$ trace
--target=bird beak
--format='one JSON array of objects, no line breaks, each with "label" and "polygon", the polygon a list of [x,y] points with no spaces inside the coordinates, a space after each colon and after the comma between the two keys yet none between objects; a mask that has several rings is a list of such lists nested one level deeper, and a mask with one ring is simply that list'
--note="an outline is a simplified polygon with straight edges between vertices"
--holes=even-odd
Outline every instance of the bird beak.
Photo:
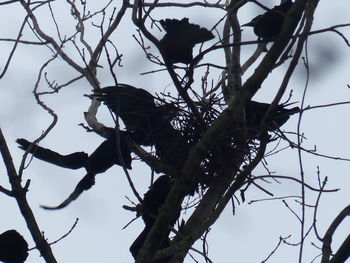
[{"label": "bird beak", "polygon": [[241,27],[254,27],[255,21],[253,20],[248,23],[241,25]]},{"label": "bird beak", "polygon": [[242,26],[254,27],[256,23],[262,16],[263,15],[258,15],[258,16],[254,18],[249,22],[245,24],[241,25]]}]

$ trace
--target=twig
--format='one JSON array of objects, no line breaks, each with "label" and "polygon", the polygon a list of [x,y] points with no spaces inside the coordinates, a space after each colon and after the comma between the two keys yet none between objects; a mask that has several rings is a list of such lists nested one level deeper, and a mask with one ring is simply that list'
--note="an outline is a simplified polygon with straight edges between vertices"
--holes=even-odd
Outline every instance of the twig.
[{"label": "twig", "polygon": [[[154,3],[144,3],[142,4],[146,7],[152,6],[159,7],[184,7],[184,8],[188,7],[192,7],[197,6],[204,7],[219,8],[223,9],[225,8],[225,4],[212,4],[205,2],[200,2],[182,3],[167,3],[161,2],[163,3],[157,3],[155,6]],[[128,7],[133,9],[135,4],[129,4]]]},{"label": "twig", "polygon": [[292,236],[290,235],[286,236],[288,237],[284,237],[280,236],[279,239],[279,241],[275,247],[265,259],[261,261],[261,263],[265,263],[266,262],[270,259],[280,246],[281,244],[285,243],[286,240]]},{"label": "twig", "polygon": [[50,246],[55,244],[57,243],[69,235],[77,225],[79,220],[79,218],[76,218],[76,219],[74,223],[67,233],[62,236],[58,239],[57,240],[50,243]]}]

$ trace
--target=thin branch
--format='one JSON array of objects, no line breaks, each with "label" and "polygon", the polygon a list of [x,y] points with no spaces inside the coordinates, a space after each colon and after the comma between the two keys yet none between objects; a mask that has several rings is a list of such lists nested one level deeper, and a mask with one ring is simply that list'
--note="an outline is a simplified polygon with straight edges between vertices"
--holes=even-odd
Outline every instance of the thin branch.
[{"label": "thin branch", "polygon": [[[315,203],[314,214],[313,221],[315,236],[316,236],[318,240],[322,241],[322,239],[319,234],[317,228],[317,213],[321,197],[321,196],[323,192],[324,188],[326,185],[328,179],[326,176],[323,182],[321,186],[320,184],[320,190]],[[318,178],[320,177],[320,173],[319,170],[317,172]]]},{"label": "thin branch", "polygon": [[[153,6],[158,7],[184,7],[184,8],[188,7],[192,7],[196,6],[203,7],[217,8],[224,9],[226,5],[224,4],[211,4],[204,1],[204,3],[202,2],[181,3],[173,3],[169,2],[167,3],[161,2],[163,3],[157,3],[155,6],[154,3],[143,3],[144,6],[147,7]],[[130,4],[129,3],[128,8],[134,8],[135,4]]]},{"label": "thin branch", "polygon": [[41,28],[36,18],[36,17],[30,7],[30,4],[25,2],[24,0],[19,0],[25,10],[32,21],[33,23],[34,29],[39,36],[47,42],[50,43],[55,50],[60,56],[65,61],[72,67],[76,70],[82,74],[86,73],[85,72],[84,69],[75,62],[62,50],[62,46],[57,43],[54,39],[45,33],[44,32]]},{"label": "thin branch", "polygon": [[350,23],[346,23],[348,24],[341,24],[337,25],[322,29],[313,31],[310,32],[309,35],[317,34],[327,32],[333,32],[339,35],[344,41],[348,47],[350,47],[350,43],[348,39],[340,32],[337,30],[335,29],[338,28],[345,27],[349,27],[350,25]]},{"label": "thin branch", "polygon": [[[306,80],[304,89],[302,97],[301,108],[303,108],[305,102],[306,94],[308,88],[309,80],[308,53],[307,36],[311,29],[313,20],[313,15],[316,8],[316,4],[312,5],[312,1],[310,1],[308,6],[305,11],[306,23],[305,27],[302,33],[302,37],[298,43],[299,52],[301,53],[300,49],[302,50],[305,43],[306,59],[304,64],[306,71]],[[302,182],[301,187],[301,201],[300,236],[299,259],[298,263],[302,263],[303,259],[304,243],[306,217],[305,206],[305,181],[303,163],[302,152],[300,148],[298,147],[298,158],[300,170],[300,177]],[[297,127],[297,132],[298,146],[302,145],[302,137],[300,136],[301,132],[301,122],[303,113],[300,111]]]},{"label": "thin branch", "polygon": [[22,36],[23,31],[26,23],[27,23],[28,16],[27,15],[23,21],[18,34],[17,33],[17,38],[13,47],[6,62],[3,70],[0,75],[0,79],[3,78],[3,77],[7,71],[8,68],[12,59],[16,49],[19,43],[19,41]]},{"label": "thin branch", "polygon": [[66,233],[58,239],[50,243],[50,246],[55,244],[62,240],[70,234],[74,229],[77,225],[78,224],[79,218],[76,218],[76,219],[74,223],[67,233]]},{"label": "thin branch", "polygon": [[24,40],[16,39],[4,38],[0,38],[0,41],[9,42],[16,42],[20,44],[38,45],[46,45],[50,42],[39,42]]},{"label": "thin branch", "polygon": [[[282,200],[282,201],[287,208],[298,220],[302,225],[302,220],[304,219],[300,218],[300,217],[289,205],[286,200]],[[304,238],[300,239],[303,240],[304,240]],[[302,205],[306,206],[303,204],[302,204]]]},{"label": "thin branch", "polygon": [[58,117],[53,110],[49,107],[42,101],[40,100],[40,96],[37,91],[39,87],[40,82],[43,70],[48,66],[48,64],[55,60],[57,58],[57,54],[43,64],[39,71],[38,77],[33,91],[34,96],[38,104],[52,116],[53,118],[51,123],[46,129],[37,139],[33,141],[31,145],[26,151],[23,156],[18,173],[21,178],[25,166],[25,162],[26,158],[28,155],[30,150],[40,141],[47,136],[48,133],[53,129],[57,122],[58,118]]},{"label": "thin branch", "polygon": [[257,202],[268,201],[282,200],[291,198],[295,199],[296,198],[301,198],[300,196],[292,195],[290,196],[284,196],[278,197],[268,198],[264,198],[256,200],[251,200],[247,203],[250,204],[252,204]]},{"label": "thin branch", "polygon": [[278,249],[281,245],[282,244],[284,244],[285,243],[287,239],[291,237],[291,235],[290,235],[286,237],[284,237],[280,236],[279,239],[279,241],[275,247],[265,259],[260,262],[263,263],[264,263],[268,261]]},{"label": "thin branch", "polygon": [[[285,179],[294,181],[300,183],[298,184],[302,184],[303,183],[305,187],[311,190],[316,192],[320,192],[321,190],[317,188],[311,186],[307,184],[301,180],[298,179],[290,176],[276,175],[264,175],[260,176],[256,176],[251,179],[252,180],[261,179],[270,178]],[[335,192],[339,191],[339,189],[322,189],[323,192]]]},{"label": "thin branch", "polygon": [[18,2],[18,0],[10,0],[8,1],[4,1],[0,3],[0,5],[5,5]]},{"label": "thin branch", "polygon": [[91,59],[89,64],[89,68],[94,68],[97,63],[99,57],[105,45],[105,44],[111,35],[115,30],[118,26],[121,20],[124,16],[127,9],[127,7],[130,1],[128,0],[123,0],[123,3],[116,17],[113,22],[109,27],[100,40],[92,54]]}]

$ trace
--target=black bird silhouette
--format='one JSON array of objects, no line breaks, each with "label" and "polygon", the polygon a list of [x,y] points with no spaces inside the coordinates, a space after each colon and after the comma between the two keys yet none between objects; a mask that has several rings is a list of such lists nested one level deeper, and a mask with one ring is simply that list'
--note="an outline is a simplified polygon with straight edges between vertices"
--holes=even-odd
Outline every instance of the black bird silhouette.
[{"label": "black bird silhouette", "polygon": [[[136,260],[137,257],[139,252],[143,245],[147,237],[147,236],[151,229],[151,227],[145,227],[141,233],[136,239],[130,247],[130,251],[135,260]],[[170,242],[168,238],[164,240],[159,248],[159,249],[163,249],[168,247],[170,246]],[[151,262],[153,263],[168,263],[170,258],[168,256],[167,258],[155,260]]]},{"label": "black bird silhouette", "polygon": [[27,259],[28,253],[28,245],[25,239],[15,230],[9,230],[0,234],[0,261],[7,263],[23,263]]},{"label": "black bird silhouette", "polygon": [[166,32],[165,36],[160,40],[162,50],[161,50],[163,57],[167,59],[172,63],[182,63],[187,64],[191,63],[193,59],[192,50],[195,45],[196,44],[205,42],[214,38],[214,35],[210,31],[205,28],[202,28],[198,25],[189,23],[189,18],[184,18],[181,20],[173,19],[169,19],[161,20],[160,23]]},{"label": "black bird silhouette", "polygon": [[155,101],[155,97],[145,90],[124,84],[118,84],[118,86],[112,86],[103,88],[99,90],[95,90],[92,96],[103,102],[108,108],[121,118],[126,127],[127,133],[137,144],[147,146],[155,146],[157,154],[164,162],[170,162],[174,165],[179,164],[184,161],[189,147],[186,141],[178,130],[174,129],[171,123],[172,120],[178,112],[177,108],[171,104],[156,105]]},{"label": "black bird silhouette", "polygon": [[154,145],[159,138],[170,125],[171,117],[172,113],[169,111],[169,107],[165,105],[161,106],[155,105],[154,96],[145,90],[124,84],[118,84],[118,86],[112,86],[103,88],[99,90],[94,90],[94,94],[92,96],[103,102],[108,108],[121,118],[125,126],[129,136],[138,144],[147,146]]},{"label": "black bird silhouette", "polygon": [[[163,205],[170,191],[173,184],[173,179],[166,175],[162,175],[150,186],[148,191],[144,195],[142,203],[142,218],[146,226],[153,226],[156,220],[157,216],[159,212],[159,208]],[[175,223],[176,219],[173,223]]]},{"label": "black bird silhouette", "polygon": [[[145,224],[145,228],[132,244],[130,248],[130,251],[135,259],[136,259],[140,249],[141,249],[147,237],[147,236],[155,222],[158,215],[160,207],[163,205],[170,191],[173,184],[173,179],[166,175],[162,175],[150,186],[148,191],[145,194],[142,203],[141,215],[143,220]],[[170,246],[169,238],[167,238],[161,243],[160,249],[162,249]],[[160,259],[158,260],[152,262],[154,263],[163,263],[168,262],[169,259]],[[175,217],[171,224],[172,227],[180,215],[180,211]],[[170,228],[169,228],[167,235],[167,237],[170,233]]]},{"label": "black bird silhouette", "polygon": [[254,33],[260,38],[267,40],[273,39],[273,38],[277,37],[281,30],[282,29],[286,13],[287,13],[294,3],[290,0],[287,1],[280,5],[274,7],[265,13],[256,17],[250,22],[241,26],[247,26],[254,27]]},{"label": "black bird silhouette", "polygon": [[[265,114],[270,106],[270,104],[253,101],[249,101],[246,105],[245,111],[247,124],[250,129],[258,131],[260,128],[261,123]],[[300,107],[294,107],[290,109],[284,108],[289,105],[279,104],[281,105],[277,105],[272,117],[272,121],[268,128],[269,131],[273,131],[279,128],[288,121],[289,117],[294,114],[300,112]]]},{"label": "black bird silhouette", "polygon": [[[84,152],[77,152],[67,155],[63,155],[48,149],[35,145],[30,151],[35,157],[42,160],[53,164],[59,166],[72,169],[85,168],[87,173],[79,182],[74,190],[66,200],[56,207],[41,206],[46,209],[59,209],[64,207],[79,197],[82,192],[89,189],[94,185],[96,174],[105,172],[107,170],[115,164],[122,166],[124,164],[127,169],[131,169],[131,152],[124,139],[124,132],[120,131],[119,145],[114,129],[110,129],[111,134],[109,138],[100,144],[94,152],[90,155]],[[28,150],[31,144],[32,143],[23,138],[17,139],[17,143],[20,144],[20,148],[24,150]],[[118,156],[118,148],[119,146],[122,159]]]},{"label": "black bird silhouette", "polygon": [[130,85],[124,84],[118,84],[118,86],[111,86],[103,88],[98,90],[94,90],[94,94],[92,96],[96,98],[101,101],[108,106],[108,108],[121,118],[126,126],[127,130],[133,131],[138,131],[140,126],[148,126],[151,121],[153,116],[157,110],[153,95],[146,91],[147,90],[137,88]]}]

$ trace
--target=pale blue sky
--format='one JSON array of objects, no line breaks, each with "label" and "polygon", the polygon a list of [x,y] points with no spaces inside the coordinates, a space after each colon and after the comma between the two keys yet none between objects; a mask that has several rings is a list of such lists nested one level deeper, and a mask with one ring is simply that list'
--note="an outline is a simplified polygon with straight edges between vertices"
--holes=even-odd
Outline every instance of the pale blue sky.
[{"label": "pale blue sky", "polygon": [[[84,169],[76,170],[63,169],[35,159],[25,172],[24,179],[32,179],[28,197],[41,228],[50,241],[54,241],[67,232],[78,216],[79,224],[71,234],[52,248],[59,263],[84,262],[88,263],[103,262],[133,262],[128,248],[143,228],[143,221],[139,219],[126,229],[121,230],[135,215],[122,209],[122,204],[130,205],[125,195],[136,201],[129,188],[122,169],[116,166],[104,173],[96,176],[97,184],[66,208],[58,211],[46,211],[39,208],[39,204],[56,205],[65,199],[85,173]],[[253,187],[246,193],[247,203],[236,207],[236,216],[232,216],[230,204],[209,233],[209,256],[215,263],[234,262],[258,263],[267,256],[277,243],[280,235],[285,236],[292,234],[291,243],[299,240],[299,223],[280,201],[268,201],[247,205],[249,200],[269,197]],[[16,146],[15,139],[22,137],[32,140],[38,137],[51,121],[51,117],[34,102],[32,91],[40,66],[52,56],[47,48],[20,45],[5,77],[0,80],[0,125],[6,138],[15,162],[18,168],[23,152]],[[346,86],[350,81],[350,52],[340,37],[331,32],[309,37],[309,52],[311,68],[311,78],[306,100],[306,104],[317,105],[350,100],[350,90]],[[59,115],[59,122],[51,133],[40,144],[64,154],[79,151],[91,152],[104,140],[94,134],[86,133],[78,124],[84,121],[83,111],[87,111],[90,100],[82,95],[91,93],[91,88],[86,81],[80,81],[64,89],[57,95],[42,97]],[[302,124],[302,130],[308,139],[305,145],[312,149],[315,144],[320,153],[344,157],[350,156],[348,111],[350,106],[339,106],[331,108],[305,112]],[[144,55],[131,36],[136,33],[128,12],[123,21],[122,27],[111,38],[124,55],[123,67],[116,70],[119,82],[142,87],[153,93],[171,89],[166,73],[143,75],[139,73],[159,68],[145,61]],[[328,188],[342,188],[336,193],[323,195],[319,211],[319,229],[322,235],[333,218],[349,203],[350,175],[350,163],[319,158],[303,153],[306,180],[316,187],[316,167],[320,166],[322,176],[328,176]],[[349,22],[348,14],[350,8],[347,0],[328,1],[321,0],[315,18],[314,30]],[[205,8],[185,9],[162,9],[153,13],[155,19],[189,17],[191,22],[210,28],[224,14]],[[34,246],[14,200],[0,193],[0,206],[3,212],[0,221],[0,232],[15,228],[25,236],[29,243]],[[20,5],[0,6],[1,37],[15,37],[24,15]],[[279,174],[299,177],[297,150],[289,150],[268,159],[269,168]],[[270,102],[287,67],[283,66],[270,75],[255,98],[260,101]],[[141,195],[147,190],[150,171],[141,162],[135,161],[130,173]],[[57,61],[47,69],[48,77],[62,83],[78,75],[62,61]],[[66,2],[53,3],[63,35],[71,33],[75,25],[69,18],[70,10]],[[294,91],[292,101],[300,102],[305,80],[304,70],[301,66],[293,77],[288,87]],[[300,193],[300,186],[290,181],[282,184],[263,185],[277,196]],[[297,263],[297,248],[283,246],[269,262]],[[250,3],[239,12],[240,23],[246,23],[261,10]],[[45,24],[45,32],[54,32],[47,7],[40,12],[40,21]],[[319,252],[309,244],[314,240],[307,240],[304,262],[310,262]],[[98,73],[102,87],[114,83],[106,67]],[[0,42],[0,69],[11,47],[8,43]],[[336,236],[335,245],[347,235],[350,224],[346,223]],[[0,184],[9,187],[4,166],[0,161]],[[293,116],[283,129],[290,131],[296,131],[297,116]],[[43,262],[38,252],[30,252],[27,263]],[[111,123],[111,118],[101,106],[98,118],[105,123]],[[86,38],[94,44],[98,38],[97,31],[89,30]],[[243,40],[255,40],[251,29],[244,29]],[[218,62],[223,56],[221,51],[206,58]],[[320,50],[332,51],[330,58],[321,56]],[[244,49],[243,58],[249,56],[253,49],[248,47]],[[279,1],[261,0],[264,4],[272,6]],[[254,171],[255,175],[266,174],[260,166]],[[24,39],[34,38],[27,29],[24,34]],[[309,202],[313,202],[316,195],[308,193]],[[346,36],[350,36],[350,30],[340,29]],[[298,205],[290,199],[291,206],[298,210]],[[213,73],[212,78],[216,81],[219,77]],[[68,52],[76,57],[72,48]],[[93,1],[88,6],[99,5]],[[163,34],[153,29],[159,37]],[[194,262],[188,258],[185,262]],[[41,88],[46,88],[42,81]],[[201,261],[201,257],[193,253]],[[206,45],[213,44],[214,40]]]}]

